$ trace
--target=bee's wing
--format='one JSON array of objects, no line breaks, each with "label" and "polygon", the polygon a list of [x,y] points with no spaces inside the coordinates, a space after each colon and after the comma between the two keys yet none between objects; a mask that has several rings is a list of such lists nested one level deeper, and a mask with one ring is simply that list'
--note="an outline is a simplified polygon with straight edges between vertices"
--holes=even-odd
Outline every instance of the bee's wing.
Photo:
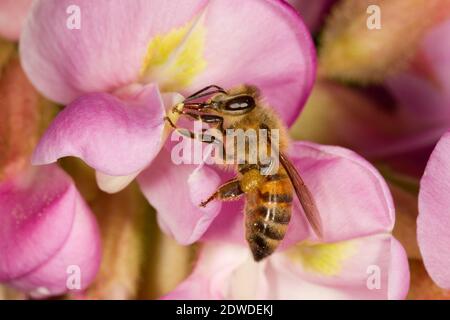
[{"label": "bee's wing", "polygon": [[316,205],[313,197],[297,170],[292,164],[286,156],[280,151],[280,161],[287,173],[295,190],[297,196],[305,213],[306,217],[313,229],[317,236],[320,238],[322,237],[322,228],[321,219]]}]

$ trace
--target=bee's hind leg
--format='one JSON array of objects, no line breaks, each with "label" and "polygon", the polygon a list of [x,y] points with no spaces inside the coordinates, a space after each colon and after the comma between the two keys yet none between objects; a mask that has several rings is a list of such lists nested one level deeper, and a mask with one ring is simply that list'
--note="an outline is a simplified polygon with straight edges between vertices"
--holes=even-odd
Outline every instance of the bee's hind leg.
[{"label": "bee's hind leg", "polygon": [[244,194],[244,193],[241,188],[240,184],[240,180],[236,179],[233,179],[220,186],[214,194],[210,196],[207,200],[201,202],[200,206],[205,208],[207,204],[213,200],[217,199],[225,201],[237,200],[240,196]]}]

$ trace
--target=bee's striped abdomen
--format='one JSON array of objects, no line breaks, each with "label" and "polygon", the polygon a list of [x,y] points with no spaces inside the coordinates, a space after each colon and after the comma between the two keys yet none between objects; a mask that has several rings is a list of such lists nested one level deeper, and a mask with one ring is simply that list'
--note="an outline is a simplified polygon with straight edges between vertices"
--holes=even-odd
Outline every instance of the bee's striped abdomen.
[{"label": "bee's striped abdomen", "polygon": [[265,177],[264,181],[257,190],[247,194],[247,202],[245,210],[246,220],[246,237],[255,260],[259,261],[268,256],[274,252],[285,235],[291,217],[291,213],[293,197],[293,191],[291,183],[287,175],[282,168],[277,174]]}]

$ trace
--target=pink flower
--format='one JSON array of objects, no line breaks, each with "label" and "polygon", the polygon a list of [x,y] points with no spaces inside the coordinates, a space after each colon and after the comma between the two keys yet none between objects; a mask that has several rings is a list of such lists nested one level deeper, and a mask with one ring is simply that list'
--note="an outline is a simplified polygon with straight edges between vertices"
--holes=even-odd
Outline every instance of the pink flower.
[{"label": "pink flower", "polygon": [[[310,91],[315,75],[315,59],[314,48],[308,32],[296,12],[281,0],[249,0],[244,2],[236,0],[190,1],[140,0],[132,1],[45,0],[36,2],[20,41],[22,64],[33,84],[46,96],[60,103],[69,104],[55,119],[35,150],[33,162],[39,165],[52,163],[65,156],[78,156],[97,171],[97,181],[102,189],[109,192],[119,191],[137,176],[143,191],[158,212],[159,224],[182,244],[192,243],[201,237],[220,210],[220,204],[216,203],[204,209],[198,207],[200,199],[217,187],[222,177],[211,167],[190,165],[176,166],[170,161],[169,144],[164,145],[164,122],[165,108],[171,107],[184,96],[213,83],[227,88],[244,83],[256,85],[286,123],[292,123],[300,111]],[[66,28],[66,20],[76,18],[68,15],[65,11],[69,5],[79,6],[80,29]]]},{"label": "pink flower", "polygon": [[245,243],[242,219],[242,203],[229,206],[233,208],[221,213],[206,234],[206,242],[193,272],[183,283],[165,298],[170,299],[366,299],[404,299],[409,287],[409,276],[408,261],[402,245],[390,234],[394,224],[394,210],[392,200],[387,186],[377,171],[367,162],[352,152],[338,147],[327,147],[309,143],[295,142],[291,155],[294,163],[313,192],[323,221],[325,243],[318,243],[312,232],[308,229],[297,203],[293,212],[291,225],[283,242],[284,250],[280,250],[261,262],[255,264]]},{"label": "pink flower", "polygon": [[448,131],[441,139],[436,146],[430,158],[420,184],[419,203],[419,214],[417,222],[417,230],[418,242],[426,269],[432,278],[440,287],[450,289],[450,274],[448,266],[450,262],[450,249],[448,242],[450,239],[450,230],[449,194],[450,190],[449,179],[450,168],[448,159],[450,154],[450,135]]},{"label": "pink flower", "polygon": [[26,16],[31,6],[32,0],[2,0],[0,3],[0,36],[13,41],[17,41],[19,38]]},{"label": "pink flower", "polygon": [[[94,217],[74,185],[70,177],[55,165],[51,165],[38,168],[29,168],[11,178],[6,178],[0,185],[0,282],[7,284],[28,293],[31,297],[44,297],[62,294],[71,290],[81,290],[86,288],[96,275],[100,262],[100,242],[97,224]],[[74,276],[72,284],[70,275]]]},{"label": "pink flower", "polygon": [[[296,12],[281,0],[209,0],[184,1],[142,0],[130,1],[46,0],[36,1],[20,42],[23,66],[34,85],[46,96],[67,106],[56,118],[36,148],[33,159],[35,164],[45,165],[67,156],[78,156],[97,171],[97,180],[103,191],[114,192],[120,190],[136,177],[144,194],[157,211],[160,227],[182,244],[190,244],[200,239],[233,242],[239,247],[243,242],[241,202],[222,204],[215,201],[204,209],[197,205],[214,191],[226,175],[207,165],[174,165],[170,158],[171,143],[165,143],[164,117],[167,109],[191,93],[208,85],[215,84],[228,88],[245,82],[258,86],[267,100],[278,112],[285,123],[290,125],[301,110],[311,88],[315,75],[315,59],[313,45],[308,32]],[[369,291],[366,282],[341,277],[341,285],[354,284],[356,292],[365,285],[363,297],[380,297],[403,298],[408,285],[408,269],[403,250],[389,234],[395,221],[390,194],[377,172],[367,163],[351,152],[338,148],[295,143],[291,155],[313,191],[324,221],[324,240],[328,243],[352,241],[351,250],[338,259],[364,263],[364,269],[357,276],[359,280],[366,275],[369,262],[381,269],[381,291]],[[290,250],[305,240],[315,241],[300,211],[296,208],[283,247]],[[69,16],[66,10],[69,5],[78,7],[80,16]],[[78,19],[79,28],[67,28],[67,19]],[[285,256],[283,250],[273,256],[274,261]],[[361,255],[362,247],[368,248],[369,254]],[[219,263],[230,260],[221,256]],[[248,255],[248,250],[245,246],[241,251]]]}]

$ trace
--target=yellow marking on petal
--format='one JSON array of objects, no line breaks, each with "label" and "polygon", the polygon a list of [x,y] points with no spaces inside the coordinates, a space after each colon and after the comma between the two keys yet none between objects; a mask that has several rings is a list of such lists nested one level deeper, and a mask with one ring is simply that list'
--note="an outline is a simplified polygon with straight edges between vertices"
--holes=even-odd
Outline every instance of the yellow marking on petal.
[{"label": "yellow marking on petal", "polygon": [[141,75],[143,75],[147,72],[153,67],[161,66],[167,62],[171,54],[181,43],[183,39],[186,35],[190,26],[185,26],[185,27],[174,30],[165,35],[158,35],[153,38],[148,46],[147,53],[144,59],[144,62],[141,69]]},{"label": "yellow marking on petal", "polygon": [[179,91],[190,84],[196,76],[206,68],[207,63],[203,56],[205,45],[206,31],[201,17],[192,22],[190,22],[184,26],[173,30],[165,34],[155,36],[149,44],[143,63],[141,70],[141,76],[145,82],[152,81],[158,83],[162,91]]},{"label": "yellow marking on petal", "polygon": [[314,243],[304,242],[298,245],[289,251],[289,257],[296,262],[301,264],[305,271],[316,273],[326,276],[334,276],[339,274],[342,270],[344,262],[357,253],[357,244],[353,241],[344,241],[346,242],[313,244]]}]

